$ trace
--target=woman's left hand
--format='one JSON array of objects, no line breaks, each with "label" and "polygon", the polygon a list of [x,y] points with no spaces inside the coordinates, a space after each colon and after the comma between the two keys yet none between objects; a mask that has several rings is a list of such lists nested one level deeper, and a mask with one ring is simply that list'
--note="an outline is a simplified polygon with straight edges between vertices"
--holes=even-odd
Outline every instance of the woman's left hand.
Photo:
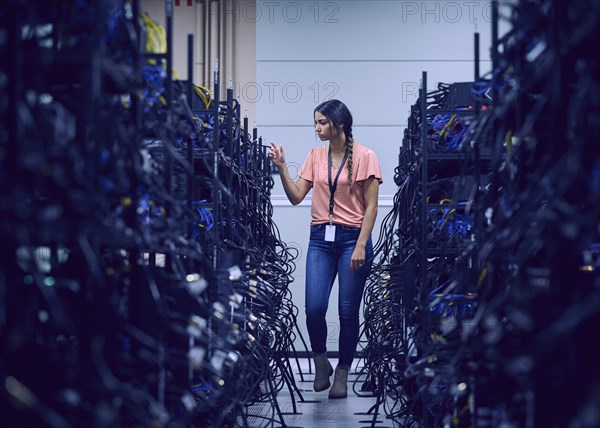
[{"label": "woman's left hand", "polygon": [[356,271],[363,267],[365,263],[365,259],[366,253],[364,246],[356,246],[352,254],[350,264],[350,271]]}]

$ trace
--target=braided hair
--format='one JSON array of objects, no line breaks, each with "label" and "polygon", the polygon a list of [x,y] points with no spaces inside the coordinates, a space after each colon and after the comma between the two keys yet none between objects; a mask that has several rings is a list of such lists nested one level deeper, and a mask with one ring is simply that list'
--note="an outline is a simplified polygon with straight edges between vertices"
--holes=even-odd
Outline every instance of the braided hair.
[{"label": "braided hair", "polygon": [[353,164],[353,142],[354,142],[352,134],[352,125],[345,125],[344,130],[346,137],[346,145],[345,149],[348,156],[347,164],[348,176],[349,190],[351,194],[353,190],[352,182]]},{"label": "braided hair", "polygon": [[314,113],[318,112],[329,119],[334,124],[337,129],[342,128],[346,137],[346,145],[345,149],[348,156],[347,161],[348,179],[350,194],[353,190],[352,182],[353,164],[352,160],[353,152],[353,144],[354,142],[352,132],[353,117],[345,104],[336,99],[332,99],[323,102],[315,108]]}]

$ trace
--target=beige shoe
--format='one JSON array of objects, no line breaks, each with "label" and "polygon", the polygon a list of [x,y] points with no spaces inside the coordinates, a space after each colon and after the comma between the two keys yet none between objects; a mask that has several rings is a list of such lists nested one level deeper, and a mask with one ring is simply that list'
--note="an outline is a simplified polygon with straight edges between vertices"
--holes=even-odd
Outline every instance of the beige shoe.
[{"label": "beige shoe", "polygon": [[347,396],[347,388],[348,370],[343,368],[335,368],[334,382],[329,392],[329,399],[346,398]]},{"label": "beige shoe", "polygon": [[315,371],[315,377],[313,385],[314,391],[318,392],[327,389],[331,384],[329,378],[333,373],[333,369],[325,354],[314,357]]}]

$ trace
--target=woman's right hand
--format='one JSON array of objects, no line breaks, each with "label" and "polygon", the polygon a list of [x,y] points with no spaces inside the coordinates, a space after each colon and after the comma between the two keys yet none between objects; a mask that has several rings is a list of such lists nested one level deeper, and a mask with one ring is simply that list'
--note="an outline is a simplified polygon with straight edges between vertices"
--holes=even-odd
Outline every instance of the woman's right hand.
[{"label": "woman's right hand", "polygon": [[300,204],[311,188],[313,184],[300,176],[295,182],[291,177],[286,166],[284,151],[282,145],[278,145],[274,142],[271,141],[268,156],[271,160],[278,168],[280,177],[285,193],[289,200],[294,205]]},{"label": "woman's right hand", "polygon": [[279,167],[285,164],[285,157],[282,145],[278,145],[274,142],[270,142],[271,146],[270,146],[268,155],[269,157],[276,166]]}]

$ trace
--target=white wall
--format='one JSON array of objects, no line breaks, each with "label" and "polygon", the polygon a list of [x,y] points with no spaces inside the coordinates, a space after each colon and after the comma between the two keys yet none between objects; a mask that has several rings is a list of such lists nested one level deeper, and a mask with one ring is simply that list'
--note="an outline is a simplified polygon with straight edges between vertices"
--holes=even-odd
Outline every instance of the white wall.
[{"label": "white wall", "polygon": [[[314,136],[312,115],[315,106],[326,99],[337,98],[345,102],[354,116],[353,133],[357,141],[370,147],[378,154],[385,182],[380,189],[380,212],[373,238],[377,240],[380,222],[390,209],[389,203],[396,190],[393,178],[400,146],[410,107],[417,100],[422,71],[427,71],[429,89],[439,82],[473,81],[474,75],[474,32],[480,32],[481,75],[491,70],[489,51],[491,44],[491,10],[489,1],[413,1],[375,0],[311,1],[260,1],[256,2],[257,34],[257,118],[259,133],[267,142],[272,140],[284,145],[291,170],[302,163],[310,148],[321,143]],[[283,240],[301,248],[301,254],[292,288],[295,303],[300,309],[299,323],[305,337],[304,296],[305,259],[310,218],[309,200],[304,206],[292,207],[284,201],[283,191],[279,181],[274,190],[275,220],[279,226]],[[328,317],[330,328],[328,350],[337,350],[337,285],[332,295]]]}]

